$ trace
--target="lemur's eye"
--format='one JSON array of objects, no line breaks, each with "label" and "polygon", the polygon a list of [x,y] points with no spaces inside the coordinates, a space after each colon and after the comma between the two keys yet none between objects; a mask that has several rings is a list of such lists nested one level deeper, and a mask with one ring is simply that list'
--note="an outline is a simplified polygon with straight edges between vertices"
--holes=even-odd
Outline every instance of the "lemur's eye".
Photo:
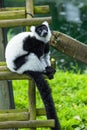
[{"label": "lemur's eye", "polygon": [[46,26],[43,26],[43,30],[49,31],[48,30]]}]

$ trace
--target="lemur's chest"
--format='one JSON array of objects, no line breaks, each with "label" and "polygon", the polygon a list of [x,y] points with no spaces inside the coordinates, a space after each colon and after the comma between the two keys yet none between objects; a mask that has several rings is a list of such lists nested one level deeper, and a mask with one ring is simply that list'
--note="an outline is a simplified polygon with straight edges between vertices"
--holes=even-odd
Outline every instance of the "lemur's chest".
[{"label": "lemur's chest", "polygon": [[[39,58],[45,53],[46,53],[45,49],[46,50],[48,44],[45,44],[45,43],[34,38],[27,37],[24,41],[23,49],[29,52],[29,53],[33,53],[37,55],[38,59]],[[48,49],[48,51],[49,51],[49,50]]]},{"label": "lemur's chest", "polygon": [[36,54],[39,59],[45,52],[45,45],[43,44],[38,44],[33,47],[32,48],[30,51]]}]

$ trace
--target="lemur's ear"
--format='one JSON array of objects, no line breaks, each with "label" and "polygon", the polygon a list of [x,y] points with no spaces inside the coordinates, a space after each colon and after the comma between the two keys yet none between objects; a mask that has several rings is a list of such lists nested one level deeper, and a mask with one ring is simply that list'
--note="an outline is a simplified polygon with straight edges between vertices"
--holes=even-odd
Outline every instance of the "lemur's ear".
[{"label": "lemur's ear", "polygon": [[35,26],[31,26],[30,29],[31,32],[35,32]]},{"label": "lemur's ear", "polygon": [[48,27],[49,26],[47,21],[44,21],[42,24],[46,25]]}]

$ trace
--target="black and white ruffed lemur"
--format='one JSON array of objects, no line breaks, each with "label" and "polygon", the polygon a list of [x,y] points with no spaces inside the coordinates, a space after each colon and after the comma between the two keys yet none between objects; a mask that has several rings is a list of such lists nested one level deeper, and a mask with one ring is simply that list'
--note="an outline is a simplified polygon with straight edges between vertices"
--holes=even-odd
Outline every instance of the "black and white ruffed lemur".
[{"label": "black and white ruffed lemur", "polygon": [[47,22],[46,21],[41,24],[42,25],[36,26],[31,26],[30,32],[23,32],[18,34],[11,39],[8,43],[6,48],[5,55],[7,66],[12,72],[15,72],[19,74],[25,74],[32,77],[33,78],[40,93],[42,99],[44,103],[46,110],[47,119],[54,119],[55,121],[55,127],[50,129],[55,130],[60,130],[60,124],[58,120],[54,104],[51,94],[51,90],[46,80],[44,79],[43,74],[46,74],[50,80],[51,79],[52,79],[55,72],[55,71],[56,70],[51,67],[50,58],[49,42],[51,37],[51,31]]}]

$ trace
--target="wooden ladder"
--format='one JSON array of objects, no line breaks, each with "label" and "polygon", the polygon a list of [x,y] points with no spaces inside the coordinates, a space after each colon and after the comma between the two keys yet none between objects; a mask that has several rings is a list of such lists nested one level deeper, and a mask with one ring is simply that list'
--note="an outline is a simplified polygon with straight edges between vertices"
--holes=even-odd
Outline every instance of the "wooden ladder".
[{"label": "wooden ladder", "polygon": [[[0,110],[0,129],[18,128],[31,128],[29,129],[34,130],[38,127],[54,127],[55,122],[53,121],[55,120],[36,120],[37,115],[38,116],[45,115],[46,113],[44,108],[42,109],[36,109],[36,97],[35,84],[31,78],[25,75],[20,75],[11,72],[7,69],[6,64],[3,60],[0,62],[0,79],[4,84],[4,80],[29,80],[29,86],[28,84],[29,93],[28,91],[29,103],[29,108],[28,110],[22,109],[24,110],[10,109],[4,110]],[[19,26],[27,26],[27,30],[29,30],[28,26],[35,25],[42,23],[43,21],[47,21],[49,22],[51,21],[51,17],[45,17],[37,18],[33,18],[34,14],[39,13],[49,13],[49,6],[34,6],[33,0],[26,0],[26,8],[22,7],[16,8],[1,8],[0,11],[0,28],[10,27]]]}]

